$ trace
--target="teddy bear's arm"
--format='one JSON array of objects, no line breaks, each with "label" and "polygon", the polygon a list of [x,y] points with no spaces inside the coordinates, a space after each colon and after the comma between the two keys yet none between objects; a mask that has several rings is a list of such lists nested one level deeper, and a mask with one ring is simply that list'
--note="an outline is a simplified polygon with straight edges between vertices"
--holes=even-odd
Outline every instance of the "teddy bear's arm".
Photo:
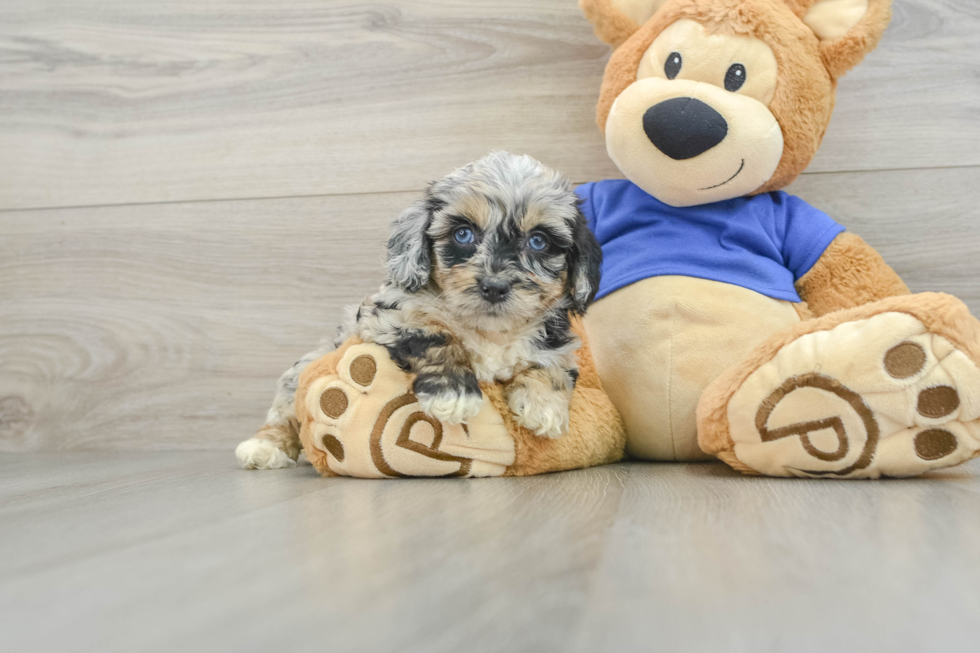
[{"label": "teddy bear's arm", "polygon": [[816,317],[839,310],[859,306],[889,297],[910,294],[908,287],[884,260],[878,252],[856,235],[845,232],[837,237],[809,271],[796,282],[796,290]]}]

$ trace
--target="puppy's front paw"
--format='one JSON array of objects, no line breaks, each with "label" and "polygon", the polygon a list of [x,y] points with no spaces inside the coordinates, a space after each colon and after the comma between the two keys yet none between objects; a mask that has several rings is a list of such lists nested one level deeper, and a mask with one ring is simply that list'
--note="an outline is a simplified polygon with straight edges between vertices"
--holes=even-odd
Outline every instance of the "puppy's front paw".
[{"label": "puppy's front paw", "polygon": [[450,379],[435,376],[419,375],[414,384],[414,392],[424,413],[436,419],[449,424],[465,423],[478,414],[483,407],[483,397],[475,377],[464,379],[457,383]]},{"label": "puppy's front paw", "polygon": [[517,423],[540,436],[554,439],[559,438],[568,432],[569,424],[569,398],[564,394],[559,392],[541,391],[536,392],[527,387],[514,387],[509,394],[508,403],[511,411],[515,416]]},{"label": "puppy's front paw", "polygon": [[418,401],[424,413],[440,421],[450,424],[456,424],[465,423],[478,414],[482,408],[483,402],[482,395],[463,393],[444,392],[436,395],[429,395],[425,394],[417,395]]}]

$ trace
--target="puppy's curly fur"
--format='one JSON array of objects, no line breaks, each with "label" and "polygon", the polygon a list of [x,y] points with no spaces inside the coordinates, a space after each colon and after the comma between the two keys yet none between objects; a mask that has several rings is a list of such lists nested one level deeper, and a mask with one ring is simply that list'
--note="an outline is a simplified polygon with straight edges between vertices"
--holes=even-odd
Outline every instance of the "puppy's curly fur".
[{"label": "puppy's curly fur", "polygon": [[[449,423],[463,423],[478,413],[483,403],[479,382],[506,381],[508,403],[518,422],[542,437],[560,437],[568,429],[568,406],[578,373],[574,353],[580,343],[570,329],[570,315],[584,313],[599,285],[601,250],[587,225],[569,180],[531,158],[496,151],[430,185],[423,198],[415,202],[393,223],[388,245],[387,277],[378,292],[350,309],[334,346],[353,336],[385,346],[394,362],[415,377],[413,389],[424,412]],[[281,377],[273,405],[259,434],[238,446],[238,458],[245,468],[291,467],[300,450],[293,401],[299,377],[307,365],[332,349],[323,347],[306,355]]]}]

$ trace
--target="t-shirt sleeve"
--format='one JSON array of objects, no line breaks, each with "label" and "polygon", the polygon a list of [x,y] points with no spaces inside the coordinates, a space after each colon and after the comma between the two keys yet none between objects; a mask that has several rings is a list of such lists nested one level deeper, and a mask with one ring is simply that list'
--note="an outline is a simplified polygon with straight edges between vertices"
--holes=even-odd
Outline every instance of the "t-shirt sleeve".
[{"label": "t-shirt sleeve", "polygon": [[596,219],[592,198],[594,186],[594,182],[589,182],[576,187],[575,192],[581,201],[580,206],[581,210],[587,221],[589,229],[595,234],[596,228]]},{"label": "t-shirt sleeve", "polygon": [[811,206],[799,198],[783,193],[777,193],[774,200],[784,213],[785,234],[782,246],[782,253],[786,266],[794,275],[794,279],[798,280],[810,270],[831,243],[845,228],[837,223],[825,213]]}]

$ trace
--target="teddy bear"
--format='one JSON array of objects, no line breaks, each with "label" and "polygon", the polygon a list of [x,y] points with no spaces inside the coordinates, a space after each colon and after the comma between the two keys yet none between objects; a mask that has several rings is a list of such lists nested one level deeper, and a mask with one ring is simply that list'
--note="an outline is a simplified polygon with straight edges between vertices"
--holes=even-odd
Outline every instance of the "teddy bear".
[{"label": "teddy bear", "polygon": [[819,210],[782,191],[813,159],[831,118],[838,80],[876,47],[890,19],[890,0],[579,0],[598,37],[613,48],[601,86],[596,115],[610,157],[626,178],[586,184],[578,189],[585,215],[604,250],[603,277],[597,300],[585,317],[585,328],[602,385],[625,422],[628,454],[636,459],[690,461],[716,457],[747,474],[820,478],[868,478],[916,475],[969,460],[980,451],[980,324],[957,298],[937,293],[913,294],[873,248]]}]

